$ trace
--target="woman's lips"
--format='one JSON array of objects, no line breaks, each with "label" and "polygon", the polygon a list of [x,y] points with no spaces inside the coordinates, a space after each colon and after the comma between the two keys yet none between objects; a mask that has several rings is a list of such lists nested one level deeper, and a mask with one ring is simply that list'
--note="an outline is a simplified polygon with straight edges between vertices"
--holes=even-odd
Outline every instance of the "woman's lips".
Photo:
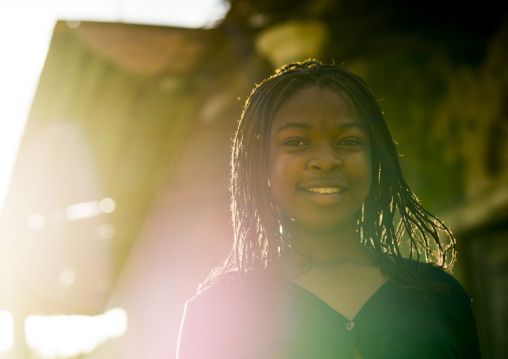
[{"label": "woman's lips", "polygon": [[310,180],[306,180],[301,182],[298,186],[302,189],[306,191],[323,194],[328,193],[337,193],[343,191],[349,187],[345,184],[343,180],[335,179],[314,179]]},{"label": "woman's lips", "polygon": [[312,179],[308,179],[301,182],[299,188],[307,198],[309,200],[317,204],[326,206],[335,205],[342,201],[343,201],[344,193],[349,188],[345,182],[341,179],[321,178],[316,178]]},{"label": "woman's lips", "polygon": [[304,195],[308,198],[307,199],[317,204],[326,206],[335,205],[339,203],[343,200],[344,194],[347,190],[346,188],[332,187],[311,187],[307,188],[300,188]]},{"label": "woman's lips", "polygon": [[314,187],[306,189],[307,191],[322,194],[328,194],[337,193],[341,192],[341,189],[336,187]]}]

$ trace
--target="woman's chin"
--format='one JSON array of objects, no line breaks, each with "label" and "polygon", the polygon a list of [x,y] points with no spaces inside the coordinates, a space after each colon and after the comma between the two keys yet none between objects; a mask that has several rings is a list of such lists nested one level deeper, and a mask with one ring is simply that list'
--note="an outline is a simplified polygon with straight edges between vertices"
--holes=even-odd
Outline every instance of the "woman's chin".
[{"label": "woman's chin", "polygon": [[289,227],[289,232],[293,234],[298,234],[298,233],[310,235],[323,236],[339,235],[347,233],[352,231],[356,232],[356,218],[351,219],[346,221],[328,220],[325,218],[320,218],[313,221],[304,221],[293,219],[288,223]]}]

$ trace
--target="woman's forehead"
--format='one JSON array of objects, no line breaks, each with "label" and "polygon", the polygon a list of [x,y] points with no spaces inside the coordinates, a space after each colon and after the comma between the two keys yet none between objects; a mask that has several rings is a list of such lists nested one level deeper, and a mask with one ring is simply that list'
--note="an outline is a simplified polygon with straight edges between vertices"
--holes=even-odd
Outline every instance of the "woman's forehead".
[{"label": "woman's forehead", "polygon": [[333,126],[337,123],[350,122],[362,122],[358,117],[356,109],[352,104],[348,96],[337,90],[328,87],[316,86],[310,86],[299,90],[291,95],[280,104],[274,115],[272,126],[283,126],[289,122],[298,122],[312,124],[319,119],[320,124],[326,126]]}]

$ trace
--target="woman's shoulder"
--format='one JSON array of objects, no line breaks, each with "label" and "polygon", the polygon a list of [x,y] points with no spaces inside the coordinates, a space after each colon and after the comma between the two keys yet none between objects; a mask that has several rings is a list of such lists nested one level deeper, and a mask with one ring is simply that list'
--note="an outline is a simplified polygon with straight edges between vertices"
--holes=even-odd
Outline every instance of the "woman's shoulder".
[{"label": "woman's shoulder", "polygon": [[242,296],[244,291],[242,281],[237,272],[229,272],[213,278],[214,279],[208,279],[204,282],[200,284],[194,296],[187,301],[186,306],[198,307],[207,306],[227,306],[236,299]]},{"label": "woman's shoulder", "polygon": [[425,280],[425,279],[435,283],[439,283],[448,285],[451,289],[456,290],[464,290],[462,286],[458,280],[452,275],[452,273],[435,264],[431,263],[423,263],[414,264],[410,266],[415,272],[418,276]]},{"label": "woman's shoulder", "polygon": [[179,358],[213,358],[252,357],[244,353],[250,352],[255,353],[260,343],[266,343],[270,336],[266,333],[272,333],[282,321],[280,301],[283,297],[276,296],[280,287],[257,280],[258,276],[243,276],[237,272],[231,272],[214,278],[212,281],[207,281],[200,289],[197,294],[186,303],[179,338]]},{"label": "woman's shoulder", "polygon": [[[417,279],[433,292],[437,295],[434,297],[455,304],[461,302],[467,305],[470,305],[471,299],[469,295],[462,285],[451,273],[435,264],[431,263],[418,262],[414,260],[404,259],[405,263]],[[436,290],[432,290],[433,287]]]},{"label": "woman's shoulder", "polygon": [[238,327],[242,321],[246,321],[249,317],[266,311],[266,308],[271,306],[274,296],[278,291],[275,286],[271,286],[266,283],[259,280],[258,276],[242,276],[239,272],[233,271],[215,277],[212,281],[209,280],[204,283],[193,297],[186,302],[184,312],[184,318],[187,323],[195,323],[201,327],[206,323],[216,328],[223,327]]},{"label": "woman's shoulder", "polygon": [[435,265],[431,264],[422,263],[416,273],[421,278],[429,283],[443,287],[447,290],[446,291],[433,293],[429,296],[431,301],[439,312],[451,333],[456,337],[457,343],[457,350],[461,351],[464,358],[480,358],[480,354],[476,326],[472,309],[472,300],[470,296],[459,281],[450,273]]},{"label": "woman's shoulder", "polygon": [[250,299],[243,288],[242,281],[238,273],[233,272],[214,277],[201,285],[196,294],[186,302],[179,337],[178,358],[227,358],[232,357],[231,350],[239,339],[244,323],[248,321]]},{"label": "woman's shoulder", "polygon": [[187,305],[200,306],[229,307],[236,304],[244,307],[254,302],[267,297],[269,293],[277,289],[275,276],[270,278],[267,274],[261,273],[251,273],[243,274],[237,271],[231,271],[213,277],[207,280],[199,286],[196,295],[187,301]]}]

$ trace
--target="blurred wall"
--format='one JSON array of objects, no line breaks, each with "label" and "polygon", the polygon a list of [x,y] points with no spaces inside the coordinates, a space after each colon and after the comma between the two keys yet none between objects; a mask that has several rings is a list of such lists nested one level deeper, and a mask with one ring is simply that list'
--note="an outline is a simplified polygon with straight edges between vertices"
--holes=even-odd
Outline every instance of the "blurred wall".
[{"label": "blurred wall", "polygon": [[212,75],[209,87],[196,115],[188,119],[192,124],[175,164],[171,168],[152,206],[109,304],[110,308],[119,306],[127,310],[129,317],[128,331],[123,337],[101,346],[91,357],[96,358],[174,358],[176,351],[177,339],[185,301],[191,298],[196,292],[198,284],[206,278],[210,270],[224,261],[232,244],[232,232],[230,211],[229,174],[230,151],[236,125],[252,83],[261,79],[258,65],[249,58],[242,58],[234,45],[226,36],[222,48],[209,53],[210,58],[221,62],[221,69]]},{"label": "blurred wall", "polygon": [[[99,314],[113,306],[122,306],[129,314],[129,330],[119,347],[122,353],[109,353],[107,357],[145,357],[143,353],[151,349],[150,357],[173,355],[183,303],[191,295],[210,267],[221,261],[230,244],[228,177],[229,151],[234,127],[252,83],[258,80],[255,60],[249,59],[243,49],[238,49],[221,30],[198,30],[136,25],[82,22],[77,28],[62,21],[57,24],[24,134],[0,223],[2,265],[0,275],[0,288],[11,295],[0,298],[0,308],[13,312],[19,329],[27,316],[33,314]],[[74,219],[71,212],[76,205],[89,209],[84,217]],[[103,198],[114,201],[114,208],[102,211]]]}]

